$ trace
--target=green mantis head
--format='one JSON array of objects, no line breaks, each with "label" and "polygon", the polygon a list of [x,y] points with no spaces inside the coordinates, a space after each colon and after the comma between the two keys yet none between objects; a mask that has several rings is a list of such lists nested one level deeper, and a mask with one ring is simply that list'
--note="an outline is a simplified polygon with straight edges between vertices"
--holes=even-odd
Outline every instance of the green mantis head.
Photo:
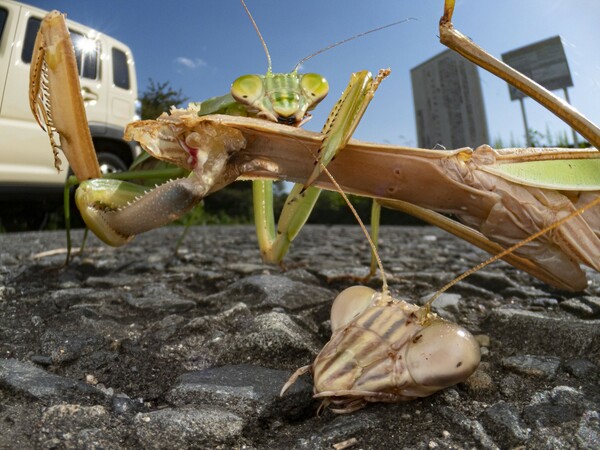
[{"label": "green mantis head", "polygon": [[238,78],[232,83],[231,94],[237,102],[250,107],[260,117],[277,122],[292,125],[298,125],[307,117],[307,112],[311,110],[327,95],[329,88],[328,83],[324,77],[316,73],[300,74],[296,72],[274,74],[269,71],[265,76],[253,75],[245,75]]}]

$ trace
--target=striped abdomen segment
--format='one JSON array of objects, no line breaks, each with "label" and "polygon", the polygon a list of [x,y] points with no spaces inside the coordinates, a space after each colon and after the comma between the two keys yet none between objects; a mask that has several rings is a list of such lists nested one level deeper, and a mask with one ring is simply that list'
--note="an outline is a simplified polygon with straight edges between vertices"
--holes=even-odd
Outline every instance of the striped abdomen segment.
[{"label": "striped abdomen segment", "polygon": [[411,311],[394,304],[389,306],[372,306],[345,327],[337,331],[329,342],[317,357],[313,366],[316,392],[354,391],[399,393],[398,390],[411,381],[404,362],[408,342],[422,327],[414,322]]}]

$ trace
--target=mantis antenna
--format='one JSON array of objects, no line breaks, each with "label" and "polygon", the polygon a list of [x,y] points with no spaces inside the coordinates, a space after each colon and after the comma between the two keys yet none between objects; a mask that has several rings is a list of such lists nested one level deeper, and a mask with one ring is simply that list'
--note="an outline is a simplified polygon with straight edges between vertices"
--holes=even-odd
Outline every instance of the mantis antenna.
[{"label": "mantis antenna", "polygon": [[296,72],[302,64],[313,57],[325,52],[333,48],[346,43],[350,41],[369,34],[400,24],[413,20],[419,20],[415,18],[406,18],[401,20],[385,25],[366,31],[344,39],[335,43],[329,45],[302,59],[297,63],[292,72]]},{"label": "mantis antenna", "polygon": [[[400,24],[413,20],[418,20],[415,18],[407,18],[392,23],[369,30],[344,39],[323,48],[300,60],[294,67],[292,72],[296,72],[302,64],[313,57],[325,52],[333,48],[363,36]],[[252,23],[255,30],[262,44],[265,51],[268,63],[268,73],[272,73],[272,64],[270,55],[265,41],[251,13],[244,0],[240,0],[240,1]]]},{"label": "mantis antenna", "polygon": [[271,58],[265,41],[252,15],[244,0],[240,0],[256,31],[265,51],[268,63],[268,68],[267,73],[272,73],[272,67]]},{"label": "mantis antenna", "polygon": [[585,205],[553,223],[545,227],[521,241],[493,256],[465,272],[448,283],[435,293],[427,302],[425,306],[429,310],[433,302],[444,292],[468,276],[477,271],[513,252],[524,245],[536,239],[551,230],[563,224],[572,218],[583,213],[586,210],[596,205],[600,204],[600,196]]}]

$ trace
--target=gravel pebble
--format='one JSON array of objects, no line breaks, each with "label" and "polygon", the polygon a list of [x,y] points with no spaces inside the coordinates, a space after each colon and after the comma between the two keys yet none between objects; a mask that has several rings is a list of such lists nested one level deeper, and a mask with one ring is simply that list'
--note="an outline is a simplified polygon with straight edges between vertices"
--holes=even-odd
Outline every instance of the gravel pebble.
[{"label": "gravel pebble", "polygon": [[142,447],[154,449],[165,448],[167,442],[169,448],[205,448],[229,443],[242,434],[244,424],[244,420],[232,413],[216,408],[197,408],[186,407],[182,408],[168,408],[146,413],[139,413],[133,420],[134,431]]},{"label": "gravel pebble", "polygon": [[517,373],[529,376],[551,379],[555,377],[561,362],[560,358],[556,357],[533,355],[519,355],[510,357],[502,359],[502,366]]}]

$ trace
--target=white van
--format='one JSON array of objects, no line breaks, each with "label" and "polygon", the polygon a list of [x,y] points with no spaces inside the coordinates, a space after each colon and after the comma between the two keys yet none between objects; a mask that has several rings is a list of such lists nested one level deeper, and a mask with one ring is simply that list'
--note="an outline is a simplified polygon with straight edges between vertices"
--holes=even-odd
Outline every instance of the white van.
[{"label": "white van", "polygon": [[[58,174],[54,166],[52,152],[47,135],[36,122],[29,107],[29,72],[35,38],[42,19],[47,12],[12,0],[0,0],[0,199],[37,195],[54,195],[61,190],[67,175],[68,164],[61,153],[63,171]],[[126,45],[106,35],[72,21],[67,21],[76,52],[81,88],[92,138],[103,173],[126,170],[139,151],[139,147],[123,140],[123,131],[126,124],[138,118],[137,83],[132,53]]]}]

